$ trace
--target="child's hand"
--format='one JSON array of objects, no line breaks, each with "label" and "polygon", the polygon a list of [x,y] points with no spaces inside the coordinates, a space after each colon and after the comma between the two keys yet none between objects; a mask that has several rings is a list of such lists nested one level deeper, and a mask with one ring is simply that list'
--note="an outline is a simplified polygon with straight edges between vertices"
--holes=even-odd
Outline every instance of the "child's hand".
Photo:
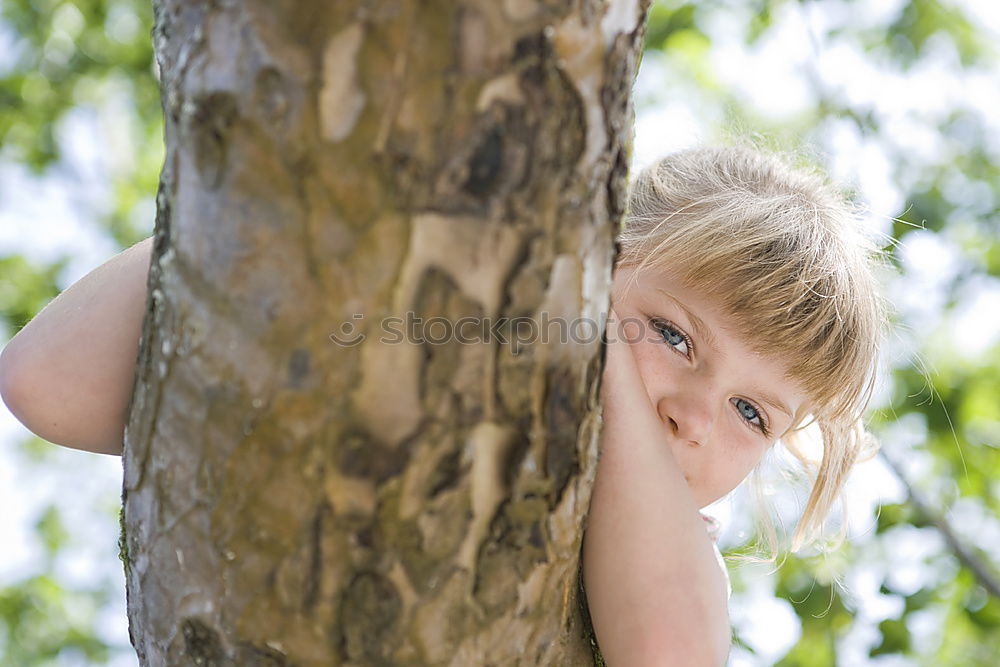
[{"label": "child's hand", "polygon": [[604,440],[617,436],[624,441],[635,441],[636,437],[627,437],[625,429],[647,435],[662,433],[656,440],[666,448],[666,432],[642,379],[631,345],[642,337],[644,326],[635,319],[620,320],[613,308],[609,311],[609,316],[606,332],[606,352],[604,372],[602,377],[601,396],[604,413]]}]

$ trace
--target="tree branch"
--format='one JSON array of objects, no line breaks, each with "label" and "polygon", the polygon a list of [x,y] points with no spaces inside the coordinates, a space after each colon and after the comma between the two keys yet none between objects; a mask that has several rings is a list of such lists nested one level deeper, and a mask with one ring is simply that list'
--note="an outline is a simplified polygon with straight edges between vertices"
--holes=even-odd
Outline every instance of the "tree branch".
[{"label": "tree branch", "polygon": [[888,454],[884,446],[880,450],[880,454],[906,489],[910,502],[917,511],[922,516],[941,533],[949,547],[961,563],[971,571],[982,586],[993,596],[1000,599],[1000,584],[989,567],[968,547],[962,541],[945,517],[932,510],[928,502],[924,499],[919,490],[912,485],[903,472],[901,466]]}]

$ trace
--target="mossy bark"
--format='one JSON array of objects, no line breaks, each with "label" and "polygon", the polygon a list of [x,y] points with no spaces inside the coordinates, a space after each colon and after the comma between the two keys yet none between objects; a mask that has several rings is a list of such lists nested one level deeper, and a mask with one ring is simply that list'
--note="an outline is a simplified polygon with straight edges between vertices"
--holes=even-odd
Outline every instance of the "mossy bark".
[{"label": "mossy bark", "polygon": [[[167,157],[161,179],[148,301],[124,454],[125,545],[130,633],[142,665],[584,665],[591,657],[576,594],[579,551],[597,453],[602,327],[608,304],[614,228],[622,212],[630,120],[629,92],[640,48],[647,1],[449,0],[301,2],[162,0],[156,3],[155,39],[166,121]],[[480,328],[471,341],[434,342],[462,318],[580,321],[562,341],[558,323],[541,340],[509,327]],[[409,318],[443,318],[422,342],[398,335]]]}]

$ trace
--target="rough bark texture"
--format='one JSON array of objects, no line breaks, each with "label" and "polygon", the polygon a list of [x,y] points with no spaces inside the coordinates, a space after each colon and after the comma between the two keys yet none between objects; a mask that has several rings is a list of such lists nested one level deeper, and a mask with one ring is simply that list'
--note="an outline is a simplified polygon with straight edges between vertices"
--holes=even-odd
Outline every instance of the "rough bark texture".
[{"label": "rough bark texture", "polygon": [[[575,576],[601,426],[597,398],[602,356],[597,329],[607,311],[614,227],[622,211],[631,84],[641,43],[646,0],[390,0],[213,1],[157,1],[155,37],[166,121],[167,156],[161,182],[146,316],[124,454],[125,554],[131,636],[143,665],[584,665],[590,658],[578,604]],[[552,328],[549,343],[393,343],[382,318],[424,317],[590,319],[587,342],[560,341]],[[367,337],[357,345],[334,344],[346,321]]]}]

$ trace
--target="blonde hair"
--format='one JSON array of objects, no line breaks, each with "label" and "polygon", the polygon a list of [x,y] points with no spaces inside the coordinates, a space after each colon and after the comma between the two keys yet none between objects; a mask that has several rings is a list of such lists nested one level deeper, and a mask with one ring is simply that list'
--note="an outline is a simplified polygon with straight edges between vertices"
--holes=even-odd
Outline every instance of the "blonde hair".
[{"label": "blonde hair", "polygon": [[[871,393],[887,315],[875,273],[879,253],[852,206],[815,171],[792,167],[776,155],[743,146],[698,148],[667,156],[639,172],[630,183],[628,207],[618,236],[620,265],[669,270],[682,281],[711,295],[734,320],[740,332],[761,332],[744,340],[757,353],[785,362],[790,376],[810,397],[780,440],[813,479],[811,492],[792,539],[793,553],[816,539],[831,508],[840,496],[852,464],[876,454],[878,446],[861,419]],[[821,460],[810,459],[802,448],[804,431],[811,423],[817,425],[823,443]],[[776,550],[773,523],[765,513],[757,513],[771,548],[771,561]],[[759,474],[752,476],[757,498],[762,498]],[[837,546],[847,537],[845,516]]]}]

